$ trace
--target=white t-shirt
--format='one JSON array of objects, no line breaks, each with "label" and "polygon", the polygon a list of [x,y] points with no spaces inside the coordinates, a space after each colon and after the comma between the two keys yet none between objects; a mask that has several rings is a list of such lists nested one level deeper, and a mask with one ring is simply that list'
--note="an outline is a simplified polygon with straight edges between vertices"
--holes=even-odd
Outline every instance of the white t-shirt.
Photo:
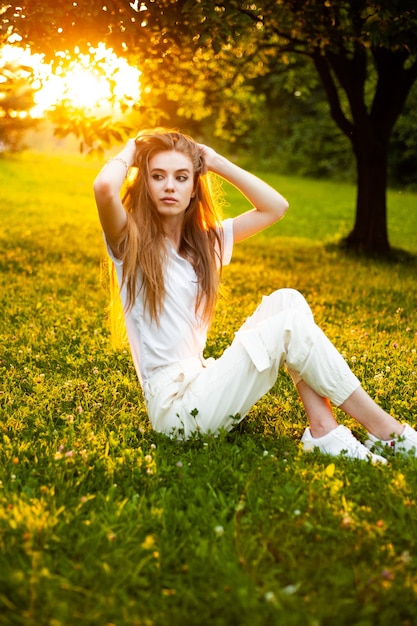
[{"label": "white t-shirt", "polygon": [[[206,342],[208,327],[195,312],[195,307],[197,292],[197,278],[191,263],[179,255],[168,242],[165,287],[165,299],[159,320],[159,325],[150,320],[150,316],[144,308],[142,294],[139,294],[132,309],[125,316],[127,333],[133,360],[139,380],[144,383],[160,368],[182,360],[201,357]],[[222,223],[224,239],[222,264],[227,266],[231,260],[233,245],[233,219],[227,219]],[[123,265],[121,261],[115,258],[108,245],[108,253],[114,264],[119,285],[121,285]],[[125,307],[127,294],[126,285],[121,288],[121,304]]]}]

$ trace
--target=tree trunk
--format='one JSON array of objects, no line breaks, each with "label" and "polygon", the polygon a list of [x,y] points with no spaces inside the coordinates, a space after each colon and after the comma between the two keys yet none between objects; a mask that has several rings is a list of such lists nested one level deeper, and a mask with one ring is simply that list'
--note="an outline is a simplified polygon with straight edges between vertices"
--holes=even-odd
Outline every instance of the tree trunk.
[{"label": "tree trunk", "polygon": [[371,138],[367,132],[364,137],[352,141],[357,167],[357,190],[355,223],[353,229],[343,242],[347,248],[356,250],[371,255],[388,256],[390,249],[387,227],[387,211],[386,198],[387,176],[387,161],[388,147],[386,142],[380,139]]},{"label": "tree trunk", "polygon": [[[366,78],[368,74],[369,55],[363,44],[358,39],[354,45],[353,54],[349,55],[342,46],[337,53],[329,50],[324,55],[321,48],[314,49],[312,58],[326,92],[332,117],[339,127],[351,141],[357,167],[357,194],[355,226],[344,242],[347,247],[372,255],[388,256],[390,252],[387,229],[387,212],[386,199],[388,143],[393,127],[401,112],[411,87],[417,76],[417,62],[412,63],[407,69],[409,51],[406,46],[387,48],[379,45],[372,47],[371,54],[377,78],[374,96],[370,108],[366,103]],[[345,92],[350,107],[350,117],[346,115],[341,103],[340,90]]]}]

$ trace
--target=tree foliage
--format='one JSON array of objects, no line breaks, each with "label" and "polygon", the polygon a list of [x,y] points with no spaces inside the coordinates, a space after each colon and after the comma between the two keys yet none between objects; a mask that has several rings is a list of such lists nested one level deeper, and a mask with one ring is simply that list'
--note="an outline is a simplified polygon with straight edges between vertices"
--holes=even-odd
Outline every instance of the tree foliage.
[{"label": "tree foliage", "polygon": [[5,63],[0,69],[0,151],[15,151],[21,148],[25,132],[36,125],[36,121],[31,118],[29,114],[34,105],[34,97],[37,87],[32,68],[11,63]]},{"label": "tree foliage", "polygon": [[355,225],[346,243],[352,247],[385,254],[389,251],[386,212],[386,193],[388,148],[393,129],[417,76],[417,7],[414,0],[255,0],[251,1],[189,0],[79,0],[73,3],[62,1],[24,0],[6,5],[0,16],[3,42],[17,35],[35,51],[40,51],[56,62],[55,51],[65,49],[70,55],[75,46],[85,50],[101,41],[116,52],[140,64],[145,88],[143,110],[144,119],[161,104],[179,103],[178,112],[185,118],[212,118],[218,133],[227,132],[231,138],[244,134],[250,127],[260,102],[268,95],[255,88],[281,74],[284,67],[290,84],[302,58],[314,67],[326,95],[331,117],[349,141],[356,162],[358,189]]}]

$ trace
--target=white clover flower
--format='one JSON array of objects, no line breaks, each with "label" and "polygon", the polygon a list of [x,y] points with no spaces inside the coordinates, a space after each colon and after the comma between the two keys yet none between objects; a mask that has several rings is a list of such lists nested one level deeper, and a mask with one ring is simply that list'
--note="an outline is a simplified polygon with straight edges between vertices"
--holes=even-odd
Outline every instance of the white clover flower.
[{"label": "white clover flower", "polygon": [[264,594],[264,596],[265,600],[269,603],[275,603],[276,601],[276,597],[274,593],[275,592],[269,591]]}]

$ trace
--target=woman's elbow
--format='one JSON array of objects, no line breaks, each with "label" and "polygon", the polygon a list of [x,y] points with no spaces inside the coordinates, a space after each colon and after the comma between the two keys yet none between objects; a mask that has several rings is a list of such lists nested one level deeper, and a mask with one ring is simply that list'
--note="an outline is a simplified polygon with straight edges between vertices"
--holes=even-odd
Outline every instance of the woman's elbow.
[{"label": "woman's elbow", "polygon": [[101,176],[101,174],[99,174],[95,179],[93,185],[93,189],[95,194],[100,194],[105,193],[109,186],[109,185],[108,181]]},{"label": "woman's elbow", "polygon": [[96,200],[101,202],[105,201],[109,201],[113,198],[114,194],[114,190],[112,186],[108,180],[103,178],[99,176],[95,180],[93,184],[93,189]]},{"label": "woman's elbow", "polygon": [[278,221],[284,217],[287,212],[289,208],[289,204],[287,200],[283,197],[277,208],[277,221]]}]

